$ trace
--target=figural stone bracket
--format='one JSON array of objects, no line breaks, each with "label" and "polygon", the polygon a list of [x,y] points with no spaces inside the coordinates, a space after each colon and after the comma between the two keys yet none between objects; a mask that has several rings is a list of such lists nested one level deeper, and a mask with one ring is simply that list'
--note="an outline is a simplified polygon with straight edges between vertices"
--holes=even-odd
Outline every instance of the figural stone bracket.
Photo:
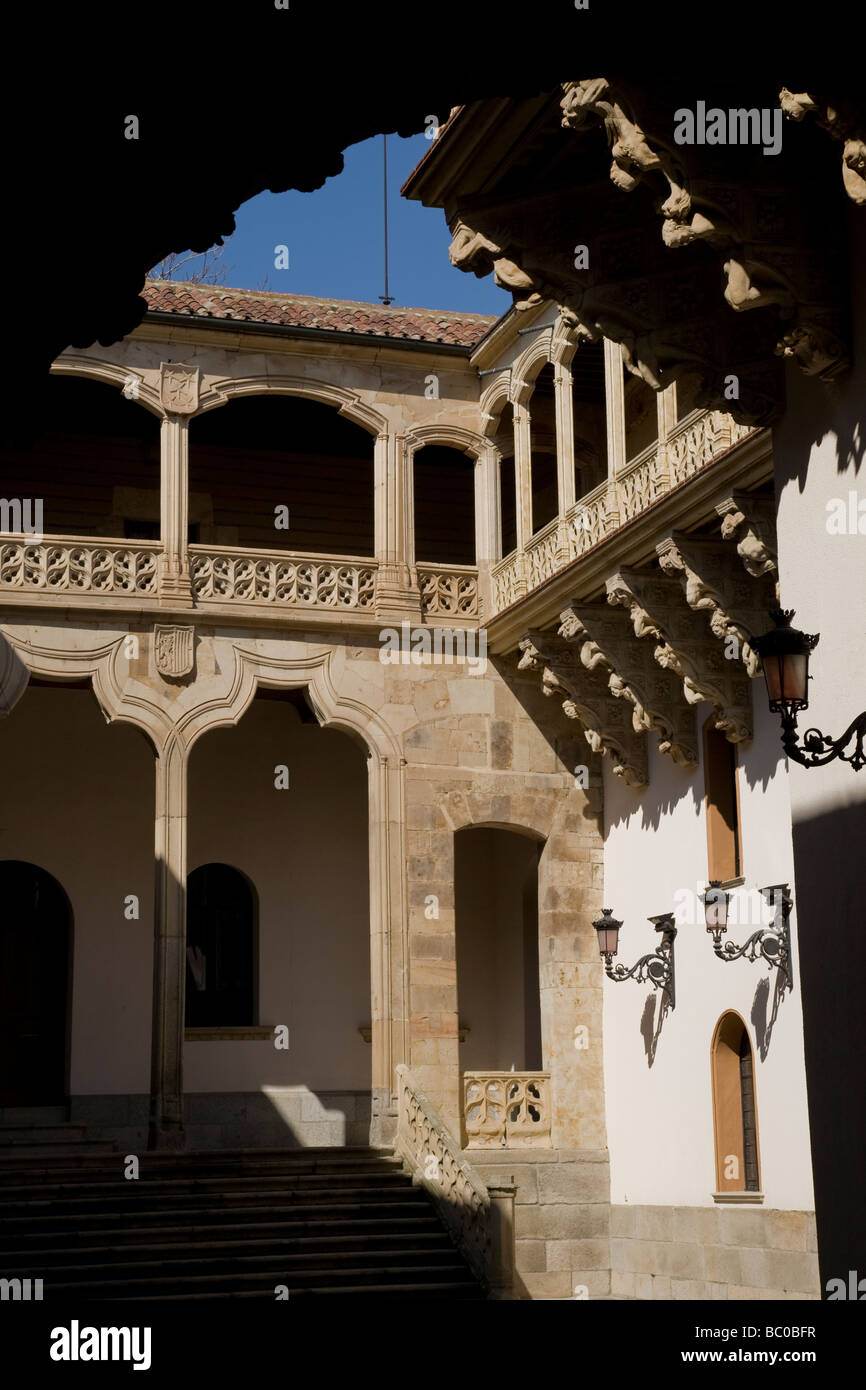
[{"label": "figural stone bracket", "polygon": [[605,674],[611,694],[628,702],[633,707],[633,723],[636,730],[653,730],[659,735],[659,751],[669,754],[678,765],[690,770],[699,765],[694,713],[683,701],[681,680],[674,671],[664,669],[656,662],[648,645],[637,641],[624,619],[614,615],[606,605],[573,601],[561,614],[560,636],[578,645],[583,666]]},{"label": "figural stone bracket", "polygon": [[740,662],[728,660],[721,645],[698,614],[686,606],[680,584],[676,579],[650,572],[622,569],[606,581],[608,604],[620,604],[628,611],[636,638],[649,638],[654,644],[654,658],[662,668],[674,672],[682,681],[684,699],[689,706],[708,700],[716,712],[715,726],[733,743],[752,738],[752,715],[750,683]]},{"label": "figural stone bracket", "polygon": [[543,693],[561,698],[563,711],[570,718],[578,720],[583,727],[585,737],[593,752],[609,755],[615,774],[637,790],[648,784],[647,740],[644,733],[635,729],[629,707],[611,693],[606,676],[583,666],[576,646],[554,634],[531,631],[519,642],[520,654],[519,669],[541,671]]},{"label": "figural stone bracket", "polygon": [[734,549],[725,543],[700,539],[673,532],[656,547],[663,573],[681,580],[689,608],[708,613],[711,631],[717,638],[728,645],[731,655],[740,657],[750,678],[761,673],[760,659],[750,644],[751,634],[765,630],[768,613],[775,603],[775,584],[768,573],[757,581],[744,572]]}]

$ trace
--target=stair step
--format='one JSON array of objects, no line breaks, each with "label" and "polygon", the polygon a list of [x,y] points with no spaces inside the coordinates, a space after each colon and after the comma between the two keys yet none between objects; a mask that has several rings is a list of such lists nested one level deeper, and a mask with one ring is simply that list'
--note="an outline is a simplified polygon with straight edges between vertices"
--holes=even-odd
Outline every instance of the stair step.
[{"label": "stair step", "polygon": [[[234,1297],[274,1298],[274,1286],[286,1284],[292,1296],[361,1296],[476,1299],[486,1296],[447,1233],[427,1192],[414,1182],[394,1153],[362,1148],[141,1155],[141,1178],[126,1180],[122,1153],[43,1154],[29,1164],[12,1143],[0,1152],[0,1263],[21,1278],[43,1279],[46,1298],[195,1300]],[[58,1143],[74,1132],[82,1148],[87,1144],[82,1127],[60,1124],[46,1129]],[[13,1141],[22,1137],[23,1128],[11,1126]]]},{"label": "stair step", "polygon": [[70,1296],[96,1299],[118,1297],[137,1299],[152,1294],[172,1296],[178,1293],[227,1292],[255,1285],[272,1298],[275,1284],[285,1285],[289,1292],[312,1292],[319,1288],[339,1290],[374,1283],[384,1287],[419,1281],[429,1285],[467,1281],[467,1268],[452,1258],[451,1262],[435,1269],[404,1264],[356,1266],[350,1269],[332,1268],[285,1273],[277,1269],[270,1272],[198,1274],[194,1276],[158,1276],[137,1278],[88,1280],[52,1284],[45,1289],[45,1299],[53,1301]]},{"label": "stair step", "polygon": [[[372,1296],[389,1299],[415,1298],[453,1299],[479,1301],[485,1298],[483,1291],[476,1282],[454,1280],[435,1284],[407,1282],[397,1285],[366,1284],[354,1286],[290,1289],[290,1298],[341,1296]],[[276,1301],[273,1289],[260,1290],[235,1290],[223,1292],[207,1292],[133,1295],[137,1302],[198,1302],[229,1298],[258,1299]],[[119,1293],[113,1295],[114,1301],[124,1301],[127,1295]]]},{"label": "stair step", "polygon": [[318,1254],[394,1251],[409,1248],[417,1252],[441,1249],[453,1252],[447,1233],[441,1227],[426,1231],[404,1231],[398,1230],[298,1236],[265,1234],[255,1237],[216,1240],[213,1235],[193,1239],[190,1232],[182,1241],[125,1245],[121,1243],[40,1249],[11,1249],[2,1253],[6,1265],[27,1274],[31,1264],[46,1270],[68,1265],[72,1256],[89,1265],[107,1263],[113,1256],[123,1256],[127,1263],[143,1263],[166,1256],[183,1260],[182,1252],[194,1251],[209,1259],[229,1258],[236,1255],[265,1256],[272,1254],[299,1257]]},{"label": "stair step", "polygon": [[328,1220],[281,1222],[264,1220],[254,1223],[255,1235],[249,1223],[199,1224],[143,1227],[130,1225],[114,1230],[73,1231],[63,1234],[53,1225],[42,1231],[23,1230],[6,1232],[2,1243],[3,1257],[10,1264],[13,1257],[36,1251],[47,1254],[56,1248],[52,1243],[63,1237],[63,1250],[84,1249],[91,1251],[103,1246],[114,1248],[140,1247],[154,1243],[159,1244],[198,1243],[202,1241],[258,1240],[271,1239],[301,1240],[321,1235],[323,1239],[354,1238],[381,1232],[417,1233],[423,1237],[432,1232],[442,1233],[442,1228],[432,1211],[420,1214],[368,1217],[358,1217],[353,1220]]}]

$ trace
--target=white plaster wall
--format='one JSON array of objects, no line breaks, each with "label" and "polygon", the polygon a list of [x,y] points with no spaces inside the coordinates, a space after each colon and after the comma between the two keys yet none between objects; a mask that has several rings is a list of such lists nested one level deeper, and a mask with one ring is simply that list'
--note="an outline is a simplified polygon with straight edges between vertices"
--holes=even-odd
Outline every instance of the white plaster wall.
[{"label": "white plaster wall", "polygon": [[[767,1048],[757,1045],[773,1001],[775,974],[763,963],[717,961],[701,917],[679,925],[675,945],[677,1007],[666,1015],[650,1066],[647,1046],[657,1023],[661,996],[650,987],[604,980],[604,1062],[612,1202],[636,1204],[710,1205],[716,1187],[710,1049],[716,1022],[727,1009],[737,1011],[746,1023],[754,1054],[761,1184],[766,1207],[811,1210],[813,1201],[797,958],[795,901],[792,924],[795,987],[784,996]],[[624,923],[617,962],[630,966],[659,941],[647,919],[685,903],[680,890],[702,891],[708,877],[702,765],[690,775],[660,753],[650,737],[650,787],[638,795],[613,775],[605,758],[605,902]],[[735,894],[779,882],[793,883],[789,795],[776,718],[768,715],[762,681],[752,686],[756,738],[738,749],[744,887]],[[728,938],[740,944],[759,926],[746,924],[728,929]],[[711,707],[702,704],[696,708],[699,730]]]},{"label": "white plaster wall", "polygon": [[[57,878],[70,900],[74,922],[70,1086],[71,1094],[142,1093],[149,1089],[153,947],[154,755],[142,734],[126,725],[107,726],[92,692],[56,686],[29,688],[8,718],[0,722],[0,858],[29,860]],[[124,899],[132,893],[140,898],[139,920],[124,918]]]},{"label": "white plaster wall", "polygon": [[[322,1090],[364,1090],[370,1087],[371,1050],[357,1030],[370,1022],[369,894],[367,864],[367,769],[363,751],[344,733],[301,722],[291,705],[257,698],[236,728],[211,732],[194,747],[190,765],[188,871],[208,862],[227,862],[245,873],[255,886],[259,903],[259,1024],[288,1026],[289,1050],[277,1050],[271,1041],[227,1040],[186,1042],[184,1059],[185,1091],[257,1091],[263,1086],[302,1086]],[[289,767],[289,789],[276,790],[273,771],[279,763]]]}]

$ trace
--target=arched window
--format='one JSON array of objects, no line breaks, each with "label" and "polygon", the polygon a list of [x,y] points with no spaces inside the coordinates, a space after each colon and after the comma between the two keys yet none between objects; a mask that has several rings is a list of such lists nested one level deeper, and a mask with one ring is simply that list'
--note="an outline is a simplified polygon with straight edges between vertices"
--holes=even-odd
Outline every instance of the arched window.
[{"label": "arched window", "polygon": [[197,868],[189,875],[187,887],[187,954],[185,1022],[187,1027],[248,1026],[256,1023],[257,909],[255,890],[243,874],[226,864],[212,863]]},{"label": "arched window", "polygon": [[72,913],[63,888],[49,873],[28,861],[0,860],[0,1090],[0,1106],[55,1105],[64,1101],[67,1089],[67,1027],[72,939]]},{"label": "arched window", "polygon": [[501,535],[500,557],[504,558],[516,549],[517,542],[516,519],[516,489],[514,443],[514,411],[510,402],[503,407],[494,441],[500,453],[499,476],[500,499]]},{"label": "arched window", "polygon": [[535,382],[530,402],[531,480],[532,533],[536,534],[557,516],[559,510],[558,493],[554,367],[548,363],[540,371]]},{"label": "arched window", "polygon": [[658,394],[643,380],[632,373],[624,366],[625,451],[626,461],[629,462],[658,441]]},{"label": "arched window", "polygon": [[595,342],[583,340],[571,363],[573,411],[573,431],[575,486],[575,498],[580,499],[606,480],[608,469],[608,455],[605,380],[604,342],[600,339]]},{"label": "arched window", "polygon": [[429,445],[415,451],[413,465],[415,561],[473,566],[476,562],[474,461],[457,448],[439,445]]},{"label": "arched window", "polygon": [[756,1192],[760,1190],[759,1163],[753,1052],[745,1025],[737,1013],[729,1012],[722,1016],[716,1028],[712,1045],[712,1073],[717,1192]]},{"label": "arched window", "polygon": [[[192,420],[189,429],[189,487],[191,520],[198,520],[200,543],[317,554],[372,556],[374,551],[374,437],[328,403],[272,391],[233,400]],[[288,508],[288,525],[282,512],[276,525],[277,507]]]},{"label": "arched window", "polygon": [[725,882],[738,877],[742,874],[742,853],[737,782],[735,746],[714,725],[716,716],[710,716],[703,728],[704,771],[708,857],[708,879]]}]

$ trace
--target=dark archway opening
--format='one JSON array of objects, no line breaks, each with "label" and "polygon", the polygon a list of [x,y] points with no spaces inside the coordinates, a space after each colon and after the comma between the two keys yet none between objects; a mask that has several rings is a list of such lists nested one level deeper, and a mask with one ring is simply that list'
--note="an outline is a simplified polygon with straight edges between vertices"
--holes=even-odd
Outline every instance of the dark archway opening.
[{"label": "dark archway opening", "polygon": [[0,1105],[5,1107],[62,1105],[68,1095],[68,1027],[71,977],[72,913],[66,894],[55,878],[40,867],[24,861],[8,860],[0,862],[0,1047]]},{"label": "dark archway opening", "polygon": [[468,1030],[461,1052],[461,1070],[529,1070],[542,1068],[542,1051],[538,954],[538,870],[541,842],[515,831],[487,826],[466,828],[455,835],[455,892],[459,1023]]}]

